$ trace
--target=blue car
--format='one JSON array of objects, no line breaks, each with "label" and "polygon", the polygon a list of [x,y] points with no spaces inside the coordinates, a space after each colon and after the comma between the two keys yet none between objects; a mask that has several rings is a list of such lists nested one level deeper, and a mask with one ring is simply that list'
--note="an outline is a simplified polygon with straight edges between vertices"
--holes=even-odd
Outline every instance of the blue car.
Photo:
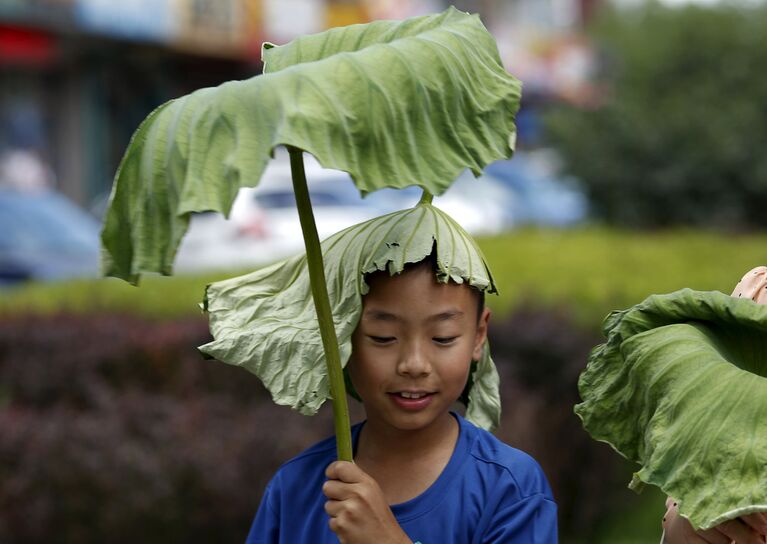
[{"label": "blue car", "polygon": [[499,181],[515,194],[514,206],[508,210],[516,225],[529,225],[563,227],[573,226],[588,219],[589,207],[587,198],[574,181],[558,177],[550,172],[555,169],[550,165],[557,159],[539,151],[539,160],[534,159],[530,153],[517,152],[512,160],[503,160],[492,163],[483,171],[486,175],[491,176]]},{"label": "blue car", "polygon": [[41,193],[29,193],[0,187],[0,285],[9,285],[24,281],[46,281],[98,276],[100,246],[99,233],[100,227],[97,221],[61,195],[53,191]]}]

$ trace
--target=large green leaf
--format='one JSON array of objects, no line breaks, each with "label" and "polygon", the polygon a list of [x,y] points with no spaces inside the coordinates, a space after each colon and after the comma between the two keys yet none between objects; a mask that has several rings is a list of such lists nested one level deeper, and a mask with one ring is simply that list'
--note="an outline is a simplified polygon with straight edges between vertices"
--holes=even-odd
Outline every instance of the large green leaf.
[{"label": "large green leaf", "polygon": [[104,273],[136,282],[141,272],[171,273],[173,259],[192,212],[211,210],[227,213],[240,187],[257,185],[275,146],[286,144],[312,153],[324,167],[348,171],[362,193],[385,187],[420,186],[434,194],[441,194],[465,167],[477,174],[489,162],[511,155],[515,131],[514,118],[519,105],[520,85],[501,65],[495,43],[478,18],[450,8],[445,13],[398,22],[389,21],[339,28],[264,51],[269,74],[201,90],[164,104],[148,116],[135,133],[118,170],[102,236]]},{"label": "large green leaf", "polygon": [[624,456],[643,465],[630,485],[637,490],[645,483],[656,485],[679,502],[679,510],[697,528],[710,528],[728,519],[767,508],[767,306],[715,292],[699,292],[686,289],[667,295],[654,295],[630,309],[612,313],[604,323],[608,341],[594,350],[578,384],[583,402],[575,408],[586,429],[595,438],[608,443]]},{"label": "large green leaf", "polygon": [[[278,404],[287,405],[305,414],[313,414],[329,396],[326,365],[314,307],[305,255],[300,255],[244,276],[212,284],[207,290],[205,303],[214,340],[200,348],[206,354],[226,363],[241,366],[259,376]],[[347,363],[351,353],[351,336],[358,323],[362,309],[362,297],[368,290],[364,275],[381,269],[395,275],[402,271],[406,263],[419,262],[428,257],[436,246],[438,281],[464,282],[486,292],[495,292],[495,287],[481,252],[468,234],[445,213],[427,203],[421,203],[415,207],[376,218],[349,228],[329,238],[322,243],[329,297],[343,365]],[[497,373],[487,346],[472,375],[472,386],[468,396],[467,418],[488,429],[497,426],[500,414]]]}]

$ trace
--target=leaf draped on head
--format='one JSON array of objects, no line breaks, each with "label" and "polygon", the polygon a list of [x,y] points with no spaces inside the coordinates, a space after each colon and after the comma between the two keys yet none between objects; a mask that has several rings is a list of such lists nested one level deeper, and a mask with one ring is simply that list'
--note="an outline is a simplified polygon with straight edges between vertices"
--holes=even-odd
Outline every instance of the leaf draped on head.
[{"label": "leaf draped on head", "polygon": [[514,118],[519,105],[520,84],[503,69],[494,40],[477,18],[451,8],[440,14],[410,19],[402,22],[388,21],[345,27],[298,39],[284,46],[265,48],[266,73],[244,81],[237,81],[198,91],[160,106],[137,128],[118,170],[102,236],[104,273],[136,283],[141,272],[171,273],[174,255],[188,226],[190,213],[211,210],[227,214],[240,187],[257,185],[275,146],[285,144],[312,153],[324,167],[348,171],[361,192],[418,185],[433,194],[441,194],[465,167],[477,174],[487,163],[511,155],[515,132]]},{"label": "leaf draped on head", "polygon": [[[310,293],[310,284],[305,255],[301,255],[244,276],[212,284],[208,288],[205,303],[214,340],[200,348],[204,353],[224,362],[244,367],[259,376],[278,404],[288,405],[305,414],[313,414],[329,396],[325,359]],[[471,237],[445,213],[423,201],[416,207],[376,218],[349,228],[325,240],[322,245],[329,296],[343,364],[348,362],[351,352],[351,338],[360,318],[363,296],[368,290],[364,275],[381,270],[393,275],[402,272],[406,264],[423,261],[436,251],[437,280],[468,284],[480,290],[495,292],[495,287],[484,259]],[[480,426],[491,429],[498,425],[500,410],[497,373],[487,345],[471,376],[472,384],[468,395],[467,418]]]},{"label": "leaf draped on head", "polygon": [[767,435],[764,431],[767,411],[767,306],[754,302],[760,294],[740,299],[717,292],[700,292],[687,289],[666,295],[654,295],[634,307],[610,314],[605,322],[606,343],[595,348],[578,383],[583,402],[574,408],[585,428],[595,439],[606,442],[625,457],[642,465],[630,486],[638,490],[646,483],[655,485],[679,502],[679,511],[697,528],[709,529],[726,520],[759,511],[767,511]]}]

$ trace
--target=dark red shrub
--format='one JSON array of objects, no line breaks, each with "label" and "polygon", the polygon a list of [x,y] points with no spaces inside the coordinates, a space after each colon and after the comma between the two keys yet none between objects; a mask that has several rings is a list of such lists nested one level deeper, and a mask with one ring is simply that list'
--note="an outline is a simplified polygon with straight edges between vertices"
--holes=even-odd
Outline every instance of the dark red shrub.
[{"label": "dark red shrub", "polygon": [[494,323],[490,330],[489,339],[501,379],[503,415],[501,426],[497,433],[504,441],[529,453],[541,464],[552,486],[559,510],[560,535],[588,535],[607,511],[616,507],[628,480],[624,464],[609,446],[595,441],[585,432],[572,407],[580,401],[577,389],[577,380],[586,363],[590,350],[602,341],[600,334],[577,327],[563,312],[523,307],[506,319]]},{"label": "dark red shrub", "polygon": [[[205,318],[158,322],[117,315],[24,317],[0,321],[0,543],[177,542],[243,542],[266,482],[282,462],[333,431],[329,405],[312,419],[274,405],[258,379],[241,369],[203,359],[195,348],[209,339]],[[590,348],[600,340],[594,334],[582,332],[557,313],[523,310],[491,327],[491,344],[502,378],[504,417],[499,435],[508,442],[533,454],[547,471],[560,506],[562,535],[589,527],[604,508],[616,455],[589,439],[571,410],[577,400],[576,381]],[[353,411],[359,419],[361,407],[352,400]]]}]

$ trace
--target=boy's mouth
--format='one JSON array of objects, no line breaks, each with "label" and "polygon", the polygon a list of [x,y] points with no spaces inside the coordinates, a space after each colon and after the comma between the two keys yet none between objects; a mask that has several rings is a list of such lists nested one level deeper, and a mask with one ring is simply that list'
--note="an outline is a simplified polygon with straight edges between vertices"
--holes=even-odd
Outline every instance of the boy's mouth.
[{"label": "boy's mouth", "polygon": [[403,391],[396,393],[400,396],[404,398],[411,399],[418,399],[426,396],[430,393],[422,392],[413,392]]},{"label": "boy's mouth", "polygon": [[418,391],[397,391],[388,394],[397,406],[410,411],[423,409],[431,403],[434,392]]},{"label": "boy's mouth", "polygon": [[405,390],[401,391],[393,391],[388,394],[399,396],[406,399],[419,399],[423,397],[434,394],[434,392],[427,391],[423,390]]}]

